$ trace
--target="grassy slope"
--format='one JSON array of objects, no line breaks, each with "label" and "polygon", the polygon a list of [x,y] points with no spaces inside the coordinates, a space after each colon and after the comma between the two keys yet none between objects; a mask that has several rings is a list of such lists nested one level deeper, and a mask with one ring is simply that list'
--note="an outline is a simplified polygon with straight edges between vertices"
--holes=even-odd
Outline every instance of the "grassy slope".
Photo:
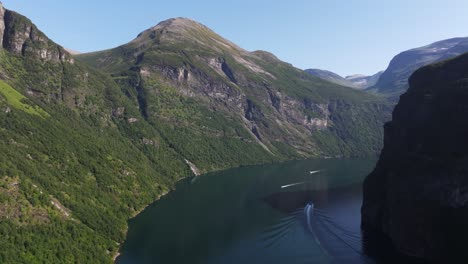
[{"label": "grassy slope", "polygon": [[32,106],[24,102],[26,99],[26,97],[22,95],[22,94],[18,92],[9,85],[3,81],[1,79],[0,82],[0,95],[5,99],[7,104],[17,109],[28,113],[34,115],[36,115],[43,118],[49,117],[49,114],[39,107],[37,106]]}]

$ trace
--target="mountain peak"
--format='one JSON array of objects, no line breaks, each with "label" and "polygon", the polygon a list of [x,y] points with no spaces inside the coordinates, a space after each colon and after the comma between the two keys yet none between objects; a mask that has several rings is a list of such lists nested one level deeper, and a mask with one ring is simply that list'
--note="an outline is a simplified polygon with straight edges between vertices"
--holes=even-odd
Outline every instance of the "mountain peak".
[{"label": "mountain peak", "polygon": [[233,43],[223,38],[206,26],[192,19],[183,17],[178,17],[176,18],[172,18],[165,20],[150,28],[140,33],[130,44],[145,48],[152,46],[153,44],[162,45],[173,45],[177,43],[185,46],[200,47],[204,47],[210,49],[215,49],[219,51],[224,50],[243,50]]},{"label": "mountain peak", "polygon": [[192,29],[202,29],[200,28],[208,29],[207,27],[196,21],[189,18],[182,17],[178,17],[176,18],[172,18],[162,21],[155,26],[147,30],[159,30],[164,29],[170,31],[178,31]]},{"label": "mountain peak", "polygon": [[171,18],[160,22],[156,25],[142,32],[137,36],[136,40],[143,38],[148,38],[154,39],[158,35],[165,35],[170,34],[185,35],[190,31],[194,32],[201,31],[212,31],[207,27],[200,23],[189,18],[181,17],[176,18]]}]

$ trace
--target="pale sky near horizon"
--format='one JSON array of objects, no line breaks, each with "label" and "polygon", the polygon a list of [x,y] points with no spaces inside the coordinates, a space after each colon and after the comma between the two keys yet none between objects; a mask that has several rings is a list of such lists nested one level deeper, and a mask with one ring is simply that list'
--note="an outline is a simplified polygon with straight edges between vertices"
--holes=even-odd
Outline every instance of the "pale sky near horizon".
[{"label": "pale sky near horizon", "polygon": [[111,48],[125,43],[133,39],[138,33],[166,19],[173,17],[188,17],[200,22],[247,50],[265,50],[273,53],[283,60],[299,68],[317,68],[329,70],[344,76],[357,73],[372,74],[387,67],[392,57],[405,50],[425,45],[443,39],[468,36],[468,1],[464,0],[389,0],[385,1],[373,0],[290,0],[286,1],[264,0],[239,0],[235,1],[203,0],[192,1],[186,0],[166,1],[133,0],[129,1],[112,0],[88,0],[74,1],[52,0],[2,0],[5,7],[18,12],[28,17],[45,33],[52,39],[64,47],[83,52],[87,52]]}]

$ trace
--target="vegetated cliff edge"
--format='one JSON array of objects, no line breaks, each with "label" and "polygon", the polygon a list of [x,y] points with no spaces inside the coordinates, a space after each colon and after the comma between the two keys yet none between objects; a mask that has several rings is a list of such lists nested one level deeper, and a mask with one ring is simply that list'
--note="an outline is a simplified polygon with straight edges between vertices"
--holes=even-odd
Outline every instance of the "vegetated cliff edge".
[{"label": "vegetated cliff edge", "polygon": [[409,80],[410,88],[401,98],[393,113],[393,120],[385,125],[384,147],[375,170],[364,181],[364,197],[362,209],[362,225],[364,230],[381,233],[389,237],[397,250],[405,254],[436,262],[452,260],[467,259],[468,253],[464,248],[468,241],[468,154],[468,53],[453,59],[424,67],[416,71]]}]

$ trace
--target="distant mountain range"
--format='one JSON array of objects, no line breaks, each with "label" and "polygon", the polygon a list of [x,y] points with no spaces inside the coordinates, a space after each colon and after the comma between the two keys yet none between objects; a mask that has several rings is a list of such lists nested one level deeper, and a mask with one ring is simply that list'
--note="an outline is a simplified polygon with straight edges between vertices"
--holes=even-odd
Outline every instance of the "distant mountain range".
[{"label": "distant mountain range", "polygon": [[453,38],[440,41],[421,47],[412,49],[402,52],[394,57],[390,62],[388,68],[384,71],[375,74],[371,76],[361,75],[360,74],[343,77],[337,74],[327,70],[315,69],[307,69],[306,72],[317,77],[340,85],[369,91],[369,92],[381,94],[386,96],[395,103],[399,96],[407,90],[408,86],[408,79],[414,71],[426,65],[452,58],[462,54],[468,51],[468,38]]},{"label": "distant mountain range", "polygon": [[396,98],[408,89],[408,79],[412,73],[423,66],[458,56],[468,51],[468,38],[453,38],[440,41],[421,47],[405,51],[395,56],[391,61],[387,69],[382,74],[376,84],[369,88],[368,90]]},{"label": "distant mountain range", "polygon": [[373,75],[369,76],[358,74],[343,77],[333,72],[327,70],[315,69],[306,69],[305,72],[322,79],[344,86],[351,87],[357,89],[365,89],[370,87],[376,84],[382,72],[379,72]]}]

